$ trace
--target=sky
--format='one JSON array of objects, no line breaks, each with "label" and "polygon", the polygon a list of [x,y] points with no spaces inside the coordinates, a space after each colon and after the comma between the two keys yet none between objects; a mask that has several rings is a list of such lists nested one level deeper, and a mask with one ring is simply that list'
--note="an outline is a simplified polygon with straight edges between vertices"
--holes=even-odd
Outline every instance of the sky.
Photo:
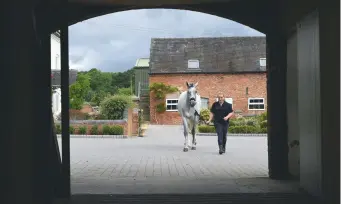
[{"label": "sky", "polygon": [[138,58],[149,58],[150,38],[181,38],[204,37],[252,36],[263,36],[265,35],[251,28],[230,20],[203,13],[183,10],[167,9],[143,9],[137,10],[126,11],[110,14],[94,18],[72,25],[69,29],[69,48],[70,68],[85,71],[95,67],[105,72],[121,72],[132,68],[135,64]]}]

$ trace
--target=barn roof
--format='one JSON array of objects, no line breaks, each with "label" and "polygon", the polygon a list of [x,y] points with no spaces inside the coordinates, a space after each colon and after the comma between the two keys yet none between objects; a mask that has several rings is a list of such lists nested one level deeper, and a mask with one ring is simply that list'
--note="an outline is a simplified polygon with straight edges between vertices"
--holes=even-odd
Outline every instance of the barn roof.
[{"label": "barn roof", "polygon": [[151,40],[150,55],[150,73],[153,74],[176,73],[235,73],[258,72],[265,72],[265,66],[260,65],[264,63],[264,59],[266,56],[266,41],[265,37],[255,36],[257,37],[229,37],[207,38],[154,38]]}]

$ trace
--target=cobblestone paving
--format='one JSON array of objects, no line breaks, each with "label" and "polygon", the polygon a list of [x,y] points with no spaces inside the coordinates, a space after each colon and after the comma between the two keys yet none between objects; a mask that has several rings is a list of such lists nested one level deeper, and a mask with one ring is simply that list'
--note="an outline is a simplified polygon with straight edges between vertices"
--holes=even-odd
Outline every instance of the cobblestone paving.
[{"label": "cobblestone paving", "polygon": [[218,153],[216,136],[198,136],[197,141],[197,150],[191,150],[187,152],[183,152],[184,137],[180,126],[149,126],[146,135],[148,137],[125,139],[97,138],[71,138],[71,165],[72,193],[83,193],[116,194],[127,193],[132,194],[137,193],[192,193],[208,192],[217,193],[248,192],[297,191],[296,184],[269,180],[267,176],[267,144],[266,137],[228,137],[226,154],[220,156]]}]

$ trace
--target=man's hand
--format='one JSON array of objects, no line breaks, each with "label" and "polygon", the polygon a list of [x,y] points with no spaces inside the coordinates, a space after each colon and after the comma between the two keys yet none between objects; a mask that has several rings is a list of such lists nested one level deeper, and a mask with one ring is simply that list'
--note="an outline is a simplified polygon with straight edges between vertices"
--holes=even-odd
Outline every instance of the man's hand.
[{"label": "man's hand", "polygon": [[226,117],[222,118],[226,121],[229,119],[227,115]]},{"label": "man's hand", "polygon": [[207,123],[205,124],[210,124],[211,121],[209,120],[205,122]]}]

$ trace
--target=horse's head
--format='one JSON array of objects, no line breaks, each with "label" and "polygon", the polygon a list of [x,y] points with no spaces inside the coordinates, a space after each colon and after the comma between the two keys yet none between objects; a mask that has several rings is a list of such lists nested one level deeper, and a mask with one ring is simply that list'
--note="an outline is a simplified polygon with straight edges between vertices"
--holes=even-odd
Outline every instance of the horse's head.
[{"label": "horse's head", "polygon": [[188,89],[187,92],[187,97],[191,107],[194,107],[196,104],[196,96],[197,92],[196,88],[198,84],[198,82],[194,84],[193,83],[189,84],[187,81],[186,84]]}]

